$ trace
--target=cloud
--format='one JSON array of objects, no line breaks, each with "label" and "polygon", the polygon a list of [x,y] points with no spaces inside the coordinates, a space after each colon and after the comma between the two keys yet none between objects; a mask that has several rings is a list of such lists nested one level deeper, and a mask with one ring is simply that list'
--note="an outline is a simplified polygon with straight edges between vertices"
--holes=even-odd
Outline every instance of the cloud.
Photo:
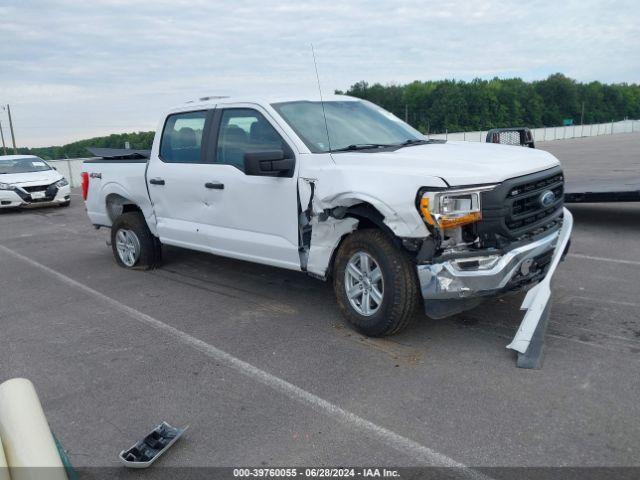
[{"label": "cloud", "polygon": [[387,83],[429,79],[519,76],[531,80],[559,71],[583,81],[640,82],[640,13],[634,1],[605,2],[599,0],[526,2],[507,0],[429,2],[409,0],[383,1],[285,0],[274,2],[252,0],[218,1],[153,1],[95,0],[88,2],[65,0],[4,0],[0,10],[0,18],[11,20],[0,23],[0,102],[12,104],[18,143],[30,146],[60,144],[92,134],[153,128],[164,108],[206,94],[276,94],[316,90],[310,43],[315,45],[324,90],[345,89],[358,80]]}]

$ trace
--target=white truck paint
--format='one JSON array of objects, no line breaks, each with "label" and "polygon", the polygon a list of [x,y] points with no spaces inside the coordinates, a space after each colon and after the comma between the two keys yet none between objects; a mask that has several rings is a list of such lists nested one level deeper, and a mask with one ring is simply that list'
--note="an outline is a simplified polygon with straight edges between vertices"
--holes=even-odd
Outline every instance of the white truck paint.
[{"label": "white truck paint", "polygon": [[[410,260],[428,311],[433,317],[446,316],[477,304],[483,297],[528,288],[553,275],[557,262],[535,263],[559,246],[564,250],[572,228],[569,220],[562,229],[562,188],[563,179],[558,160],[545,151],[491,144],[431,141],[386,111],[370,103],[346,96],[331,96],[322,105],[314,99],[205,99],[168,111],[161,120],[148,160],[101,160],[84,162],[87,211],[93,225],[111,227],[124,212],[140,211],[150,233],[162,243],[300,271],[325,279],[331,275],[337,250],[354,231],[366,228],[382,229],[398,251]],[[363,278],[379,283],[353,284],[381,301],[378,305],[366,293],[350,304],[365,317],[377,315],[388,297],[381,294],[385,276],[376,272]],[[121,238],[120,250],[136,252],[136,244]],[[377,269],[386,270],[379,253],[371,257]]]}]

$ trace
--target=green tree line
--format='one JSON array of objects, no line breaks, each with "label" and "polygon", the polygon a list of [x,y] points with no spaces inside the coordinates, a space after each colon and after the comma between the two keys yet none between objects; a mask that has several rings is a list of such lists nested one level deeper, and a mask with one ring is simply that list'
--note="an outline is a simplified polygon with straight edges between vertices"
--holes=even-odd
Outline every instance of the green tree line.
[{"label": "green tree line", "polygon": [[[150,149],[153,141],[154,135],[153,131],[148,132],[140,132],[113,134],[107,136],[90,138],[78,141],[61,146],[42,147],[30,148],[18,148],[19,153],[23,154],[36,155],[44,159],[81,158],[91,156],[90,152],[85,148],[90,147],[115,148],[125,148],[125,143],[129,142],[131,149]],[[12,153],[10,148],[7,153]]]},{"label": "green tree line", "polygon": [[372,101],[395,114],[423,132],[440,133],[446,131],[474,131],[500,127],[518,126],[537,127],[562,125],[566,118],[576,123],[598,123],[631,118],[640,119],[640,84],[605,84],[598,82],[580,83],[557,72],[543,80],[527,82],[519,78],[504,79],[494,78],[490,80],[475,79],[469,82],[453,80],[417,81],[404,85],[382,85],[378,83],[371,85],[364,81],[356,83],[345,92],[335,91]]}]

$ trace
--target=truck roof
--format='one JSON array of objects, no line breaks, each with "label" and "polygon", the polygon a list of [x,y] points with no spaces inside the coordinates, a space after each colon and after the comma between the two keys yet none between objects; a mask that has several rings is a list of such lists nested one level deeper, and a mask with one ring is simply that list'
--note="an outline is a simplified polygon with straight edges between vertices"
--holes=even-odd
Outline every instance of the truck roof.
[{"label": "truck roof", "polygon": [[[189,101],[184,104],[176,106],[168,111],[170,112],[177,111],[183,111],[187,108],[212,108],[217,105],[221,105],[243,103],[248,103],[262,105],[268,105],[274,103],[298,101],[304,101],[317,102],[321,100],[318,94],[314,95],[258,96],[241,96],[209,96]],[[339,95],[332,94],[328,95],[323,95],[323,102],[338,101],[361,101],[361,99],[346,95]]]}]

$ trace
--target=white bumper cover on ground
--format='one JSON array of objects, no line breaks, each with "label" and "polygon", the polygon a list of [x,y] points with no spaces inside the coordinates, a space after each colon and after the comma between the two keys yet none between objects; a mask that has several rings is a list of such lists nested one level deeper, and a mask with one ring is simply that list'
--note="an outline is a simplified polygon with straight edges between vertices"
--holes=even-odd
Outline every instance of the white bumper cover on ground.
[{"label": "white bumper cover on ground", "polygon": [[527,351],[536,328],[551,297],[551,290],[550,286],[551,280],[566,248],[570,239],[573,226],[573,218],[571,213],[564,207],[564,215],[563,224],[549,269],[545,278],[528,292],[520,308],[527,311],[523,320],[513,340],[507,347],[523,354]]}]

